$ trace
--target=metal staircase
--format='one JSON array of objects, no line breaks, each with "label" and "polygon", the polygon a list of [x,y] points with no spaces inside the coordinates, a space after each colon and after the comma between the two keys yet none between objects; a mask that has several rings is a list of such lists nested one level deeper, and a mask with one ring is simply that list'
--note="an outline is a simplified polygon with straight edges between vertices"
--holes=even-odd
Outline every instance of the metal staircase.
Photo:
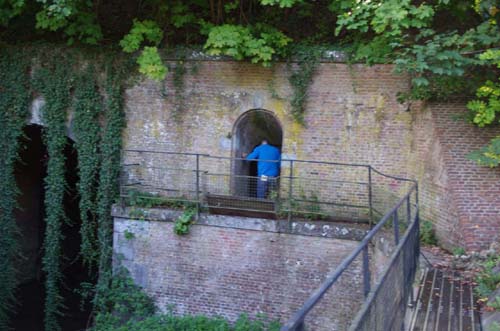
[{"label": "metal staircase", "polygon": [[474,284],[470,280],[466,279],[458,272],[454,270],[443,270],[431,268],[424,270],[421,280],[415,304],[408,325],[407,331],[481,331],[480,317],[473,290]]}]

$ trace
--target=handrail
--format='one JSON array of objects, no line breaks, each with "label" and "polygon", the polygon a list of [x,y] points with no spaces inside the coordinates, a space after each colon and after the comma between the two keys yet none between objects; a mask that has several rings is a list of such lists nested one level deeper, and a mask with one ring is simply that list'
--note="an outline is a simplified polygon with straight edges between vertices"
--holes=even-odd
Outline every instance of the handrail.
[{"label": "handrail", "polygon": [[[258,161],[258,159],[254,159],[248,160],[245,158],[219,156],[207,154],[186,152],[178,152],[156,151],[147,150],[129,149],[125,149],[124,152],[150,153],[160,154],[179,155],[194,156],[198,155],[199,156],[212,158],[217,159],[239,160],[254,161]],[[337,165],[344,166],[363,167],[367,168],[372,166],[367,164],[347,163],[332,162],[316,160],[287,159],[285,158],[280,160],[260,160],[270,162],[272,161],[277,162],[298,162],[318,164]]]},{"label": "handrail", "polygon": [[[411,182],[416,183],[418,182],[415,180],[402,177],[398,177],[391,175],[385,174],[372,166],[368,164],[348,163],[332,162],[328,161],[314,160],[290,159],[285,158],[278,160],[265,160],[261,159],[260,161],[273,162],[292,162],[297,163],[297,162],[317,164],[335,165],[344,166],[362,167],[369,168],[378,174],[382,176],[396,180]],[[217,159],[237,160],[252,161],[259,161],[258,159],[254,159],[248,160],[245,158],[231,157],[212,155],[203,153],[183,152],[158,151],[152,150],[127,149],[123,150],[123,152],[149,153],[174,155],[195,156],[207,157]]]},{"label": "handrail", "polygon": [[390,211],[386,213],[375,227],[367,234],[354,251],[349,254],[327,279],[313,293],[300,309],[281,327],[281,331],[295,330],[303,323],[306,316],[311,309],[316,305],[326,292],[337,280],[342,274],[358,256],[366,248],[370,241],[385,224],[389,219],[410,196],[415,191],[417,191],[417,184],[414,184],[407,193]]}]

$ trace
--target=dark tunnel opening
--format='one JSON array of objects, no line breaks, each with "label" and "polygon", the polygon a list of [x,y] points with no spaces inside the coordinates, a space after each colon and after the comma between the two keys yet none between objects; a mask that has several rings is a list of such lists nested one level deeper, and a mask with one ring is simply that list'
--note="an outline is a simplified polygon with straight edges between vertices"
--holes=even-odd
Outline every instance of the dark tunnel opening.
[{"label": "dark tunnel opening", "polygon": [[[44,284],[45,278],[42,268],[42,262],[45,226],[45,219],[44,200],[45,196],[44,179],[47,173],[47,150],[42,139],[43,127],[35,125],[30,125],[25,128],[18,162],[15,168],[16,181],[19,188],[18,208],[15,213],[16,221],[20,230],[20,238],[21,256],[17,264],[19,285],[16,294],[17,303],[16,312],[11,320],[14,330],[21,331],[29,331],[43,330],[45,290]],[[77,188],[78,177],[77,172],[77,154],[72,141],[68,139],[64,153],[66,158],[65,171],[67,185],[64,201],[64,209],[68,220],[62,224],[63,241],[62,246],[63,257],[61,257],[63,280],[61,291],[65,307],[60,318],[60,324],[63,330],[81,330],[86,328],[90,313],[90,306],[87,302],[81,310],[81,297],[75,290],[80,288],[82,282],[95,283],[95,276],[90,274],[83,264],[79,253],[81,240],[80,233],[80,222]]]},{"label": "dark tunnel opening", "polygon": [[[265,139],[272,145],[276,147],[281,151],[282,147],[283,133],[281,125],[271,112],[265,110],[256,109],[247,112],[240,117],[236,123],[233,132],[233,156],[240,159],[244,153],[249,153]],[[257,162],[240,161],[236,161],[233,167],[233,190],[236,195],[241,196],[256,197],[257,167]]]}]

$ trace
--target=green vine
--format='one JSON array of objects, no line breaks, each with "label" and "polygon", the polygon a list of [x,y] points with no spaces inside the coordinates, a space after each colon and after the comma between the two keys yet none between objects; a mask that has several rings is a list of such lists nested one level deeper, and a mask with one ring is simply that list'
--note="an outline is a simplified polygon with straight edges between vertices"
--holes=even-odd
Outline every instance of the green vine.
[{"label": "green vine", "polygon": [[96,235],[95,203],[96,177],[99,165],[98,150],[99,135],[100,131],[99,122],[99,116],[101,109],[101,99],[96,87],[97,85],[93,75],[95,71],[94,66],[89,66],[76,82],[75,95],[73,107],[74,112],[73,127],[75,138],[75,145],[78,155],[78,161],[79,181],[78,186],[80,198],[79,205],[81,222],[81,254],[85,263],[89,265],[96,263],[98,252],[98,247]]},{"label": "green vine", "polygon": [[16,277],[15,263],[19,249],[17,237],[18,230],[13,213],[16,206],[18,191],[14,175],[14,166],[18,157],[19,141],[28,112],[29,99],[30,95],[29,91],[27,70],[28,64],[24,57],[10,50],[1,50],[0,55],[0,152],[1,156],[0,161],[0,228],[2,232],[0,239],[0,330],[8,330],[8,316],[14,307],[15,299],[14,292],[17,284]]},{"label": "green vine", "polygon": [[[289,77],[289,82],[293,90],[293,94],[290,102],[292,115],[297,122],[304,124],[304,116],[308,95],[308,90],[311,84],[317,67],[322,55],[322,48],[311,48],[301,47],[294,52],[298,68],[292,71],[291,75]],[[288,68],[291,68],[290,63]]]},{"label": "green vine", "polygon": [[[19,143],[28,114],[31,87],[42,96],[45,102],[41,112],[43,124],[43,138],[48,154],[47,175],[45,179],[45,221],[46,225],[42,265],[46,278],[45,313],[44,326],[46,330],[61,330],[57,317],[63,314],[63,299],[61,295],[62,275],[61,267],[64,256],[62,249],[62,227],[65,217],[63,201],[66,189],[64,150],[67,142],[66,131],[67,109],[73,108],[72,128],[75,136],[75,147],[78,153],[78,185],[82,240],[81,253],[84,262],[89,268],[97,264],[99,269],[99,281],[95,293],[108,287],[111,276],[112,224],[110,209],[118,194],[118,178],[120,167],[121,133],[124,126],[124,117],[122,111],[122,90],[125,79],[129,77],[131,61],[113,64],[111,60],[105,69],[104,98],[99,92],[100,71],[88,64],[82,71],[75,63],[101,63],[94,53],[86,54],[81,51],[65,50],[61,56],[61,50],[57,49],[58,58],[53,60],[52,46],[37,45],[37,51],[44,55],[32,59],[33,49],[8,46],[0,51],[0,147],[2,155],[0,162],[0,224],[2,231],[0,240],[0,329],[7,329],[9,316],[13,310],[15,301],[16,275],[15,264],[19,262],[18,231],[13,213],[16,206],[17,192],[14,169],[18,155]],[[30,60],[37,64],[33,70],[33,79],[29,78]],[[96,295],[94,303],[99,303]]]},{"label": "green vine", "polygon": [[111,267],[112,249],[112,219],[110,211],[113,203],[119,195],[118,182],[120,167],[120,159],[122,143],[121,138],[121,134],[125,124],[125,120],[122,108],[122,89],[121,82],[122,78],[115,70],[110,62],[107,66],[107,77],[105,89],[106,96],[104,113],[105,117],[104,134],[100,143],[101,159],[101,167],[99,173],[99,183],[97,193],[97,209],[99,250],[100,254],[99,259],[99,276],[94,304],[98,310],[103,308],[102,293],[106,291],[110,284],[112,277]]},{"label": "green vine", "polygon": [[175,96],[177,101],[177,112],[181,112],[185,109],[185,105],[184,86],[185,88],[184,78],[187,71],[184,60],[178,60],[173,71],[173,83],[175,92]]},{"label": "green vine", "polygon": [[62,224],[65,220],[63,201],[66,187],[65,174],[65,161],[64,150],[67,142],[65,125],[66,117],[66,112],[70,104],[70,95],[71,77],[70,72],[71,66],[65,60],[53,66],[52,70],[41,68],[35,72],[34,84],[38,91],[42,93],[46,102],[42,110],[42,116],[45,126],[43,137],[48,153],[47,175],[44,180],[46,189],[45,202],[45,208],[47,212],[45,217],[46,225],[44,245],[43,269],[46,274],[46,282],[45,315],[44,320],[45,330],[61,330],[57,318],[63,306],[60,288],[60,283],[62,279],[61,268],[62,253],[61,248],[62,237],[61,228]]}]

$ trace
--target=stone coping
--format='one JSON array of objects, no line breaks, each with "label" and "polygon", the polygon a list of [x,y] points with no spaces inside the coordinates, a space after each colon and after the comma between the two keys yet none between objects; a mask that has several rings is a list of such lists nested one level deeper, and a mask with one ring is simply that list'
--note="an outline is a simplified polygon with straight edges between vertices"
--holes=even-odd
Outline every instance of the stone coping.
[{"label": "stone coping", "polygon": [[[193,224],[205,226],[213,226],[239,229],[301,235],[340,239],[361,241],[369,231],[369,226],[357,223],[350,224],[346,222],[320,221],[292,220],[289,225],[288,220],[276,220],[268,219],[236,216],[214,215],[202,213],[199,219]],[[115,204],[112,209],[112,216],[116,219],[124,219],[148,221],[169,222],[174,222],[184,211],[164,208],[147,208],[125,207]]]}]

